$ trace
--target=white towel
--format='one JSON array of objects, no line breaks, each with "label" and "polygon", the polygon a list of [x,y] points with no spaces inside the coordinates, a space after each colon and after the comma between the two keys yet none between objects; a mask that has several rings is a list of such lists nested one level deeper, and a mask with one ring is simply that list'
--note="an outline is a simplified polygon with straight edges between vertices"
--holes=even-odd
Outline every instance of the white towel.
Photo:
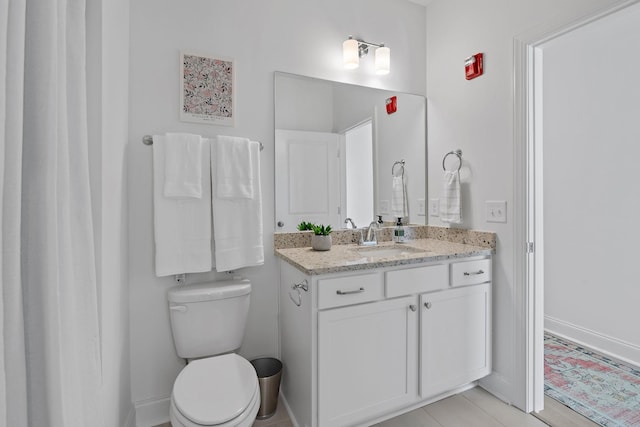
[{"label": "white towel", "polygon": [[166,136],[153,136],[154,211],[155,259],[156,276],[163,276],[186,273],[211,271],[212,267],[211,242],[211,192],[209,143],[201,143],[201,170],[204,178],[201,183],[203,196],[199,199],[193,198],[168,198],[164,196],[165,168],[165,151],[167,140]]},{"label": "white towel", "polygon": [[202,160],[201,137],[198,135],[179,133],[166,133],[165,160],[164,197],[185,197],[202,198]]},{"label": "white towel", "polygon": [[461,223],[461,201],[460,180],[459,171],[444,171],[444,179],[443,196],[440,205],[440,217],[441,221],[449,223]]},{"label": "white towel", "polygon": [[392,185],[391,212],[393,217],[398,218],[403,218],[408,216],[408,210],[406,192],[406,187],[404,181],[403,176],[393,176]]},{"label": "white towel", "polygon": [[[259,142],[250,141],[249,146],[253,193],[253,198],[239,198],[235,199],[221,198],[215,190],[212,200],[214,230],[215,264],[217,272],[227,271],[249,266],[264,265],[263,229],[262,216],[262,202],[260,176],[260,157]],[[217,169],[222,165],[229,163],[229,159],[218,156],[218,151],[212,147],[211,151],[212,179],[216,180],[218,176]],[[212,188],[217,189],[215,181]]]},{"label": "white towel", "polygon": [[254,197],[252,156],[250,154],[250,140],[246,138],[225,136],[217,136],[216,156],[224,161],[218,163],[216,174],[216,179],[217,197],[224,199],[236,199],[240,198],[253,199]]}]

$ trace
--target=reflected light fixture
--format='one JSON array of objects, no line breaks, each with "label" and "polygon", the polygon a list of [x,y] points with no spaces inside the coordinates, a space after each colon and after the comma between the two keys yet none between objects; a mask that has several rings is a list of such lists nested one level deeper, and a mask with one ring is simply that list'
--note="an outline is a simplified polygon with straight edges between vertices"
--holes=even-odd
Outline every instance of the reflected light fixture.
[{"label": "reflected light fixture", "polygon": [[376,73],[382,75],[390,73],[390,49],[383,44],[378,44],[355,39],[350,35],[343,43],[343,64],[346,69],[354,69],[359,67],[359,58],[367,55],[370,46],[376,47],[375,54],[375,69]]}]

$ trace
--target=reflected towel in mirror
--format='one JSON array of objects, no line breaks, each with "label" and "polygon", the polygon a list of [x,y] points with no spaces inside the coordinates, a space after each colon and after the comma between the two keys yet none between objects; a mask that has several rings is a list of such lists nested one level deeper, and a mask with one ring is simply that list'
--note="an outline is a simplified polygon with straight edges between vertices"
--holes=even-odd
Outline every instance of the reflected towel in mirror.
[{"label": "reflected towel in mirror", "polygon": [[391,212],[393,217],[398,218],[403,218],[408,216],[408,209],[406,193],[406,186],[404,180],[404,175],[400,176],[393,176],[392,187]]}]

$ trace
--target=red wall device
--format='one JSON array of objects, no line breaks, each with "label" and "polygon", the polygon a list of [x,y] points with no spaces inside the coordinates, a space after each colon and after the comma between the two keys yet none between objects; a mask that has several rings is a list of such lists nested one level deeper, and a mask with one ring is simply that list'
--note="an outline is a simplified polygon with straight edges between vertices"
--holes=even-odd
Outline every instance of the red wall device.
[{"label": "red wall device", "polygon": [[473,79],[483,74],[483,53],[478,53],[465,59],[465,79],[469,80]]},{"label": "red wall device", "polygon": [[397,109],[397,96],[393,96],[387,99],[386,100],[386,110],[388,114],[396,113]]}]

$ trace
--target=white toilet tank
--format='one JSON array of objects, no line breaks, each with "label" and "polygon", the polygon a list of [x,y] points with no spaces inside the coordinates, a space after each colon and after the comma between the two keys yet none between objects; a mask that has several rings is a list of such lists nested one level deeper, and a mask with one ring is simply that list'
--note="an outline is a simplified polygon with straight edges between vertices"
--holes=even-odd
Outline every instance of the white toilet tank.
[{"label": "white toilet tank", "polygon": [[240,347],[244,334],[250,301],[251,284],[249,280],[232,280],[234,281],[214,282],[178,286],[171,288],[168,292],[169,310],[173,337],[178,356],[188,359],[207,357],[234,351]]}]

